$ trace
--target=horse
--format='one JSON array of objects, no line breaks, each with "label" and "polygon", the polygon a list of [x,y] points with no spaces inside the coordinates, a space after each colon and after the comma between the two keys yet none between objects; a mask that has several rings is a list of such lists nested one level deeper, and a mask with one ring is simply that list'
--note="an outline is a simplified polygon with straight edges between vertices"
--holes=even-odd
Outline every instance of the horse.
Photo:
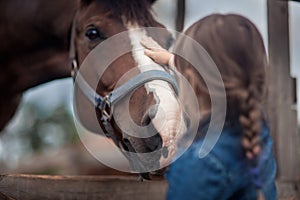
[{"label": "horse", "polygon": [[70,33],[72,22],[79,4],[79,0],[44,1],[35,0],[14,0],[10,1],[0,1],[0,36],[1,40],[0,51],[0,70],[1,68],[0,83],[1,96],[0,105],[0,130],[2,130],[14,114],[20,102],[23,92],[30,88],[56,79],[70,77],[69,50]]},{"label": "horse", "polygon": [[[148,32],[139,28],[144,26],[163,27],[163,25],[156,21],[151,14],[151,5],[156,1],[152,0],[131,1],[121,0],[114,1],[104,0],[66,0],[51,2],[42,2],[38,0],[23,1],[15,0],[0,3],[2,11],[0,21],[1,28],[0,33],[0,38],[9,38],[3,41],[0,49],[1,83],[2,98],[0,103],[1,117],[0,129],[2,129],[13,115],[20,101],[22,92],[32,87],[55,79],[69,77],[71,68],[69,56],[70,46],[74,46],[74,55],[73,62],[80,66],[89,53],[101,42],[123,31],[129,31],[128,38],[123,42],[134,49],[140,47],[139,40]],[[177,123],[176,119],[181,115],[173,86],[169,82],[173,80],[167,77],[167,81],[155,80],[146,83],[134,91],[130,101],[130,114],[134,122],[139,125],[153,124],[158,130],[159,120],[157,106],[173,112],[166,128],[149,138],[140,138],[124,135],[112,118],[111,125],[112,132],[110,136],[114,136],[117,141],[116,145],[121,145],[126,151],[142,153],[154,151],[168,146],[168,136],[172,135],[184,126],[183,122]],[[128,52],[117,59],[109,66],[103,75],[95,89],[98,94],[105,96],[114,89],[120,78],[132,69],[145,63],[152,65],[149,69],[139,68],[139,73],[153,69],[164,71],[162,67],[157,65],[144,55],[139,53],[135,54]],[[96,108],[98,120],[90,120],[90,113],[95,112],[95,107],[85,98],[86,103],[78,106],[80,120],[85,127],[90,130],[99,130],[99,125],[103,127],[100,111]],[[173,36],[165,29],[158,35],[149,32],[148,34],[157,40],[163,48],[168,48],[173,40]],[[158,165],[163,153],[159,153],[155,156],[150,158],[153,165]],[[140,170],[146,170],[147,160],[139,166],[132,166]],[[159,85],[163,85],[167,89],[162,89]],[[167,157],[167,149],[163,157]],[[171,95],[164,95],[167,91]],[[75,27],[73,35],[72,27]],[[75,36],[73,41],[71,35]],[[14,14],[18,10],[18,15]]]},{"label": "horse", "polygon": [[[114,1],[106,0],[82,0],[73,23],[71,47],[71,58],[73,62],[73,74],[75,80],[80,78],[81,85],[75,89],[75,108],[77,117],[83,126],[93,132],[98,132],[102,129],[105,135],[111,138],[129,160],[133,171],[141,172],[142,177],[146,179],[150,178],[147,172],[152,169],[160,169],[161,159],[169,157],[174,136],[186,129],[186,123],[176,95],[176,83],[163,67],[157,64],[144,54],[140,41],[143,37],[151,36],[163,47],[167,49],[172,45],[173,35],[164,28],[158,33],[150,31],[143,27],[158,27],[163,28],[164,26],[155,20],[151,13],[151,6],[154,0],[144,0],[134,1],[118,0]],[[126,32],[122,40],[100,49],[99,55],[106,55],[105,50],[109,49],[116,51],[123,46],[131,47],[131,51],[126,52],[109,64],[101,76],[96,69],[101,67],[101,60],[108,58],[95,55],[96,60],[89,63],[86,70],[79,67],[85,64],[85,59],[100,45],[110,38],[122,32]],[[151,124],[155,134],[144,137],[136,137],[123,131],[117,121],[122,121],[123,124],[128,122],[127,116],[123,114],[124,103],[115,103],[113,99],[123,98],[126,94],[121,91],[132,91],[129,101],[129,116],[137,126],[143,126]],[[157,152],[149,156],[139,156],[139,154]],[[115,114],[116,107],[121,107],[121,112]],[[138,154],[131,157],[128,152]],[[123,80],[125,74],[131,75]],[[165,122],[162,128],[161,121]],[[94,112],[97,117],[92,117]],[[88,86],[93,84],[95,87]]]}]

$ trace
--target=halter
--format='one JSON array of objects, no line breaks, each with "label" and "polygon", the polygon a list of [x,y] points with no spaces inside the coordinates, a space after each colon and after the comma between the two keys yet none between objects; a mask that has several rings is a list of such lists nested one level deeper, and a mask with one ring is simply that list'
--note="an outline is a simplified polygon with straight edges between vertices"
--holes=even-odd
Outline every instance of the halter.
[{"label": "halter", "polygon": [[72,63],[72,68],[71,75],[74,81],[77,80],[77,83],[80,89],[87,98],[94,106],[94,107],[100,111],[102,128],[106,136],[113,139],[114,143],[119,147],[119,143],[114,133],[113,134],[112,122],[114,107],[117,103],[136,89],[142,86],[146,83],[155,80],[160,80],[168,82],[173,88],[177,96],[179,91],[177,82],[174,77],[165,71],[157,70],[152,70],[143,72],[134,77],[112,91],[106,96],[102,96],[95,91],[87,82],[82,76],[79,72],[77,57],[76,52],[75,38],[76,32],[76,25],[75,21],[77,17],[78,13],[76,13],[72,25],[71,37],[70,46],[70,59]]}]

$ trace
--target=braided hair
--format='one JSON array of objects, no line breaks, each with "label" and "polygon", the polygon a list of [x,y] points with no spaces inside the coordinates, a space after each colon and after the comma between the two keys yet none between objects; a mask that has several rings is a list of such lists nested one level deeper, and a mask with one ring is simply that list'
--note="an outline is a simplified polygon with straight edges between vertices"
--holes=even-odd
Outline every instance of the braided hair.
[{"label": "braided hair", "polygon": [[[224,84],[226,93],[227,107],[226,120],[230,122],[234,121],[240,123],[243,129],[241,140],[241,144],[244,150],[246,159],[249,161],[250,171],[252,177],[252,181],[258,191],[257,199],[264,199],[261,190],[262,185],[259,177],[258,162],[262,147],[260,137],[261,121],[263,117],[261,113],[261,106],[264,100],[267,59],[266,53],[261,35],[253,23],[244,17],[232,14],[226,15],[215,14],[207,17],[197,22],[188,29],[185,33],[198,42],[204,47],[216,64],[224,82],[217,84],[213,78],[205,79],[215,85],[220,85]],[[175,64],[183,74],[188,71],[193,71],[193,75],[198,77],[188,78],[198,97],[202,99],[206,99],[206,105],[211,106],[210,97],[218,97],[218,91],[209,94],[208,89],[202,77],[194,69],[189,63],[179,56],[175,56]],[[175,48],[179,48],[188,49],[189,47],[185,45],[184,41],[179,38]]]}]

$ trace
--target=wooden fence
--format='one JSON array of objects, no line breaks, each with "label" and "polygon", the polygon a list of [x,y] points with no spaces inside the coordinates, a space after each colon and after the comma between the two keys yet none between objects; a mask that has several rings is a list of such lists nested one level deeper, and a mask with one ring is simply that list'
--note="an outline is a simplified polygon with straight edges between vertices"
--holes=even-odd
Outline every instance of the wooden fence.
[{"label": "wooden fence", "polygon": [[165,199],[167,184],[165,181],[149,181],[139,182],[137,176],[130,177],[128,176],[51,176],[29,175],[4,175],[0,177],[0,199],[40,200],[52,199],[77,200],[93,199],[98,200],[132,200],[139,199],[160,200]]},{"label": "wooden fence", "polygon": [[[33,200],[48,199],[53,200],[57,199],[70,200],[117,200],[162,200],[166,198],[167,182],[163,180],[155,181],[146,181],[142,182],[138,181],[137,176],[56,176],[24,175],[4,175],[0,177],[0,199]],[[278,194],[278,200],[298,200],[300,196],[291,184],[283,182],[277,182]]]}]

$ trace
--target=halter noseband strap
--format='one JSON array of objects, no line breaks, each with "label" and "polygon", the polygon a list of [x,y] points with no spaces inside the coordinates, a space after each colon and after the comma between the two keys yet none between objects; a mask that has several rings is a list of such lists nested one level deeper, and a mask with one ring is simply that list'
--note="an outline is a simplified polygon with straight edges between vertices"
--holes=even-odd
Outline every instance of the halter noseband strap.
[{"label": "halter noseband strap", "polygon": [[[104,97],[98,94],[85,80],[80,73],[77,73],[76,80],[79,87],[84,94],[89,100],[92,104],[102,112],[101,114],[106,116],[109,121],[111,120],[114,105],[122,99],[127,95],[134,91],[134,90],[148,82],[155,80],[160,80],[168,82],[173,88],[177,96],[179,91],[178,85],[174,77],[168,73],[164,71],[158,70],[151,70],[139,74],[128,81],[126,83],[115,89],[106,96]],[[109,109],[109,113],[108,111],[107,107]]]}]

